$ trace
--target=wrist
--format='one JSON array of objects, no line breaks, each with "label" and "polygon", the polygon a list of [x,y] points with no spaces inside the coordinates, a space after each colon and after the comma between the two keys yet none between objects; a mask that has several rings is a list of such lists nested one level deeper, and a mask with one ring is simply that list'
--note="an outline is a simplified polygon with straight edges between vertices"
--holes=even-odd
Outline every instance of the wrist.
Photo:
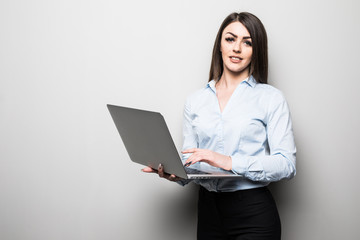
[{"label": "wrist", "polygon": [[223,168],[228,171],[230,171],[232,168],[232,160],[231,156],[225,156],[226,158],[226,165],[225,166],[227,167]]}]

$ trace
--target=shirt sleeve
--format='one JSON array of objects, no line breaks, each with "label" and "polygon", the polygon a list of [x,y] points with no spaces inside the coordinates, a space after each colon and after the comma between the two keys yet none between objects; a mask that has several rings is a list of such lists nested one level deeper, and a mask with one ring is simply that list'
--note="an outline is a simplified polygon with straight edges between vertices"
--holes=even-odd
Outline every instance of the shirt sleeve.
[{"label": "shirt sleeve", "polygon": [[[185,103],[184,107],[183,120],[183,145],[182,150],[184,150],[192,148],[197,148],[198,146],[196,133],[193,130],[193,128],[191,122],[191,107],[189,98],[188,98]],[[193,180],[181,180],[183,181],[178,181],[179,184],[183,186],[187,184]],[[182,154],[182,162],[185,163],[185,162],[191,154]]]},{"label": "shirt sleeve", "polygon": [[[197,148],[198,146],[198,142],[196,133],[194,131],[192,124],[192,119],[191,106],[189,98],[188,98],[185,103],[184,107],[183,132],[183,146],[182,150],[185,150],[191,148]],[[183,154],[182,156],[182,160],[184,163],[191,154]]]},{"label": "shirt sleeve", "polygon": [[282,179],[289,179],[295,176],[296,172],[296,149],[292,127],[292,123],[289,108],[287,102],[282,94],[277,94],[273,98],[269,105],[266,128],[267,134],[267,140],[269,148],[269,155],[261,156],[247,156],[237,153],[231,156],[233,165],[232,170],[233,172],[253,181],[258,181],[269,182],[278,181]]}]

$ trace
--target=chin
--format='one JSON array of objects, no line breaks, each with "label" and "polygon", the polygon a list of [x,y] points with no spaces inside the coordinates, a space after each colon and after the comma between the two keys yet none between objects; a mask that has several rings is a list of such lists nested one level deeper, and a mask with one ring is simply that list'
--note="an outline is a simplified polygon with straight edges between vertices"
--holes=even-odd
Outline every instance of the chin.
[{"label": "chin", "polygon": [[235,75],[239,75],[245,73],[245,72],[248,73],[249,71],[248,67],[244,68],[227,68],[227,69],[231,74]]},{"label": "chin", "polygon": [[235,66],[231,64],[227,65],[227,66],[225,65],[224,67],[230,72],[234,74],[240,74],[244,72],[249,70],[249,65],[248,63],[245,67],[244,65],[242,66],[236,66],[235,64]]}]

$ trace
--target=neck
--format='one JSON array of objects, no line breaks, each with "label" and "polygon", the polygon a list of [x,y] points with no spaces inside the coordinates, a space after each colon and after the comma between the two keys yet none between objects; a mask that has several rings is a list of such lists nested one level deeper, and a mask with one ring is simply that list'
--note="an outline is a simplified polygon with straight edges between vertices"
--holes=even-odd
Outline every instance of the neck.
[{"label": "neck", "polygon": [[228,70],[229,69],[224,69],[224,71],[222,75],[217,84],[219,86],[227,88],[232,88],[236,87],[236,86],[247,78],[249,77],[249,73],[248,69],[246,69],[243,71],[239,73],[235,73]]}]

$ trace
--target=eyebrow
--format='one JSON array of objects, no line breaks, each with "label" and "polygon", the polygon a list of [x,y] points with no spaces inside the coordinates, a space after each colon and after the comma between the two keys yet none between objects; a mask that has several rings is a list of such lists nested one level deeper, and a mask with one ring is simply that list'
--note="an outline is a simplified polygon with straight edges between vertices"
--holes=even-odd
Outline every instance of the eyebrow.
[{"label": "eyebrow", "polygon": [[[231,34],[233,37],[237,38],[238,36],[230,32],[225,33],[227,34]],[[251,37],[249,36],[244,36],[243,39],[251,39]]]}]

